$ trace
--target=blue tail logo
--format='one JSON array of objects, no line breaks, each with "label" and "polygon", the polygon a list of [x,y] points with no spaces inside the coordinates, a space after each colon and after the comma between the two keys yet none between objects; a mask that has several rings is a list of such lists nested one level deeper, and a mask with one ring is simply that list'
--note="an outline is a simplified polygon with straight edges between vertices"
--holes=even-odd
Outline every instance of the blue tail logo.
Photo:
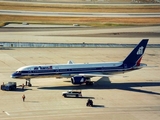
[{"label": "blue tail logo", "polygon": [[123,62],[123,65],[127,66],[125,65],[129,66],[127,67],[139,66],[143,55],[146,47],[149,39],[143,39],[132,51],[125,59]]}]

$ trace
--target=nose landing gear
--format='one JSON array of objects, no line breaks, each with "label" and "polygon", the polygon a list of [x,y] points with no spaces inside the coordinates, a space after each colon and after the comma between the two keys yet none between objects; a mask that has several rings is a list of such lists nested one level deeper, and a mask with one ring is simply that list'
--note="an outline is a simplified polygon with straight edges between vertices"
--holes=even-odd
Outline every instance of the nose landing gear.
[{"label": "nose landing gear", "polygon": [[32,85],[30,81],[30,79],[26,79],[26,86],[27,86],[31,87]]}]

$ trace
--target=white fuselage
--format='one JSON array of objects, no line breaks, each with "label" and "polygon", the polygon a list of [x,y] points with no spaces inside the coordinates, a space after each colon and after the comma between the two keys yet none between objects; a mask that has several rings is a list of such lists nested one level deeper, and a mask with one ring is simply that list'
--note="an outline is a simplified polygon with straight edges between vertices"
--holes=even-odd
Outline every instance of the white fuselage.
[{"label": "white fuselage", "polygon": [[17,76],[15,75],[14,74],[15,78],[29,78],[46,77],[71,77],[75,75],[82,74],[86,74],[90,73],[95,74],[111,74],[120,73],[124,72],[123,65],[122,67],[123,62],[104,62],[102,63],[85,63],[67,64],[49,65],[37,65],[25,66],[20,68],[16,70]]}]

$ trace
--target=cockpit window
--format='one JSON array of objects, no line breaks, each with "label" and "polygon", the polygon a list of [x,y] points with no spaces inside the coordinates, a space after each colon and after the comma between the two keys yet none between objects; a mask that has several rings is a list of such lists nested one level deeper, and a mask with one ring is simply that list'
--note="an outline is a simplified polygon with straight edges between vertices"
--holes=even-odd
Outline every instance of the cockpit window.
[{"label": "cockpit window", "polygon": [[16,73],[21,73],[21,71],[16,71]]}]

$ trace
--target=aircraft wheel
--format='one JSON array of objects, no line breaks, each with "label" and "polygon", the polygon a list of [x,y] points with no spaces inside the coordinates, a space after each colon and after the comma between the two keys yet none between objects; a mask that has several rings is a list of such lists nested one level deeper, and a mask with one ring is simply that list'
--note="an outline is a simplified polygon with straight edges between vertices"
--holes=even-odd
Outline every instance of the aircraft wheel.
[{"label": "aircraft wheel", "polygon": [[86,85],[90,86],[93,85],[93,82],[88,81],[87,83],[86,81]]},{"label": "aircraft wheel", "polygon": [[30,83],[27,85],[30,87],[33,85]]}]

